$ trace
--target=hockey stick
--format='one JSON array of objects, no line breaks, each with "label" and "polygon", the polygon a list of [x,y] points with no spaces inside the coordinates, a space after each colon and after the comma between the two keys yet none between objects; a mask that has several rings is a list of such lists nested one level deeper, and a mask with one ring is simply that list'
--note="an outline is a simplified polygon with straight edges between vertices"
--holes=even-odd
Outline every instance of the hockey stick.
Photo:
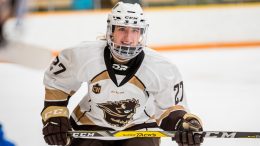
[{"label": "hockey stick", "polygon": [[[69,130],[68,135],[75,138],[84,138],[103,137],[174,137],[176,132],[177,131],[70,131]],[[204,137],[209,138],[260,138],[260,132],[243,132],[225,131],[203,131],[199,132],[192,132],[195,133],[202,134]]]}]

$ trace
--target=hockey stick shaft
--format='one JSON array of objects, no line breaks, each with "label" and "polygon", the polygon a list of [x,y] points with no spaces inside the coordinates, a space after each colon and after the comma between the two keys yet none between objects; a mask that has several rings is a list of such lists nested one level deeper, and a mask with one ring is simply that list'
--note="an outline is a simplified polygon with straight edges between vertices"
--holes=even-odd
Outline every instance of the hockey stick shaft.
[{"label": "hockey stick shaft", "polygon": [[[105,137],[175,137],[175,135],[176,131],[69,131],[68,133],[71,137],[78,138]],[[260,132],[243,132],[225,131],[203,131],[199,132],[192,132],[201,134],[206,138],[260,138]]]}]

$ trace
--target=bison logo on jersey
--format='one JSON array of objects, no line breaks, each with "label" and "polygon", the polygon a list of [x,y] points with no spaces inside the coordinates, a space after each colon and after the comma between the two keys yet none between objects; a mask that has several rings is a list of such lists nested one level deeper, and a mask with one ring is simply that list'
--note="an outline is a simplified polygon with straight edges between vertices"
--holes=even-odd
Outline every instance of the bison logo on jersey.
[{"label": "bison logo on jersey", "polygon": [[101,86],[99,84],[95,84],[94,86],[93,84],[92,90],[95,94],[99,94],[101,90]]},{"label": "bison logo on jersey", "polygon": [[104,118],[109,124],[121,127],[125,126],[132,118],[136,111],[136,108],[140,106],[139,101],[140,100],[132,99],[128,99],[126,100],[116,101],[114,102],[110,101],[106,103],[103,103],[96,105],[103,110],[104,114]]}]

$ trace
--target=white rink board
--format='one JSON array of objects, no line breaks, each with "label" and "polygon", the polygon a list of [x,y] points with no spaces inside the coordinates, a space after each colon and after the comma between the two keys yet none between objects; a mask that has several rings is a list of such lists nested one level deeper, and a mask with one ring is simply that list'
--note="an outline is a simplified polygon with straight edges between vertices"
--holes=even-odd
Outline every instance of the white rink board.
[{"label": "white rink board", "polygon": [[[148,45],[150,46],[190,44],[216,43],[248,41],[259,41],[260,35],[260,5],[254,6],[246,6],[213,8],[197,9],[179,9],[155,11],[147,11],[146,14],[149,22],[148,35]],[[82,13],[51,15],[35,15],[27,17],[24,22],[24,34],[19,39],[32,44],[49,48],[53,50],[58,50],[70,47],[82,41],[89,40],[89,41],[97,39],[96,37],[106,33],[106,27],[107,13],[100,12],[102,13]],[[8,33],[11,37],[15,35],[13,31],[13,21],[10,21],[6,27]]]}]

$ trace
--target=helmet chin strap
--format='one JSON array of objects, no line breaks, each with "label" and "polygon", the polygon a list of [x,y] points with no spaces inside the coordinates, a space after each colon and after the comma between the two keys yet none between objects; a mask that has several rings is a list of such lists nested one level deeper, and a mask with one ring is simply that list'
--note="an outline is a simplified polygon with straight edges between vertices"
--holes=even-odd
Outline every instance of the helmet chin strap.
[{"label": "helmet chin strap", "polygon": [[115,55],[111,52],[113,58],[115,62],[120,64],[124,64],[129,63],[127,62],[131,59],[121,59]]}]

